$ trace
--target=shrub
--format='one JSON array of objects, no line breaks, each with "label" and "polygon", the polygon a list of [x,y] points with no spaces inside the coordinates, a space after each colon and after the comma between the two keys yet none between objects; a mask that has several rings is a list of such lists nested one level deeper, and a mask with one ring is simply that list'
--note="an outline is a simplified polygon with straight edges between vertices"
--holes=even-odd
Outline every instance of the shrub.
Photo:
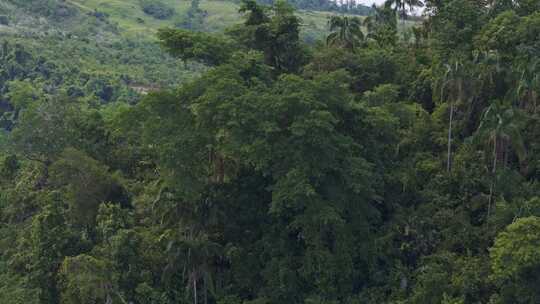
[{"label": "shrub", "polygon": [[94,12],[87,13],[91,16],[93,16],[97,19],[101,21],[106,21],[106,19],[110,16],[107,13],[96,10],[92,11]]},{"label": "shrub", "polygon": [[143,12],[157,19],[167,19],[171,18],[174,14],[175,13],[174,9],[168,6],[162,2],[158,1],[157,1],[146,0],[141,2],[141,5]]}]

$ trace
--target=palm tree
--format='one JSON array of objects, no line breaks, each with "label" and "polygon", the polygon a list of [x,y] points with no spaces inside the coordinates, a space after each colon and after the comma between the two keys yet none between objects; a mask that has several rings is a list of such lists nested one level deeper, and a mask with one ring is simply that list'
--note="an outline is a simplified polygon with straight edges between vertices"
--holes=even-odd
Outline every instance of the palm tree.
[{"label": "palm tree", "polygon": [[441,91],[441,102],[444,98],[445,89],[449,94],[449,106],[450,104],[448,129],[447,142],[447,172],[450,172],[451,168],[451,162],[453,122],[456,103],[458,104],[462,102],[464,94],[464,67],[462,62],[459,58],[450,64],[445,64],[445,72],[442,80]]},{"label": "palm tree", "polygon": [[264,6],[260,5],[254,0],[243,0],[240,7],[239,12],[243,13],[247,13],[245,25],[251,26],[255,25],[259,25],[268,21],[268,17],[266,14]]},{"label": "palm tree", "polygon": [[485,111],[475,137],[486,141],[493,146],[492,153],[492,166],[491,170],[492,178],[488,203],[488,208],[487,219],[490,215],[492,200],[495,191],[496,173],[499,162],[506,162],[507,158],[505,154],[509,145],[513,148],[521,163],[526,159],[526,152],[524,142],[521,136],[521,128],[520,121],[522,121],[519,110],[514,109],[512,106],[500,101],[495,101]]},{"label": "palm tree", "polygon": [[373,3],[372,7],[374,14],[366,17],[363,22],[363,26],[365,26],[367,30],[368,34],[368,36],[375,31],[379,23],[380,17],[380,11],[381,9],[374,4]]},{"label": "palm tree", "polygon": [[[191,296],[194,304],[201,303],[199,291],[202,291],[202,300],[204,304],[208,304],[208,291],[213,294],[215,292],[212,274],[215,270],[214,260],[220,256],[221,246],[211,239],[212,229],[218,222],[221,215],[212,199],[210,189],[205,200],[194,202],[178,202],[174,200],[175,192],[169,190],[166,186],[162,186],[154,203],[156,211],[160,218],[160,222],[164,229],[164,233],[160,236],[161,240],[167,242],[165,251],[166,265],[163,271],[163,278],[167,281],[173,282],[174,274],[182,274],[182,279],[185,284],[186,294]],[[160,204],[164,209],[159,208]]]},{"label": "palm tree", "polygon": [[375,40],[377,42],[381,45],[385,45],[392,44],[393,38],[397,32],[397,21],[394,10],[388,6],[377,6],[373,3],[372,8],[374,13],[371,15],[365,18],[363,24],[366,28],[368,33],[366,38]]},{"label": "palm tree", "polygon": [[528,61],[517,69],[520,76],[518,82],[517,80],[516,93],[517,97],[520,102],[520,108],[525,109],[531,110],[532,107],[532,113],[536,113],[538,97],[538,91],[540,88],[540,75],[538,71],[540,67],[540,60],[536,59]]},{"label": "palm tree", "polygon": [[473,53],[473,63],[475,66],[475,71],[474,71],[476,78],[481,82],[479,82],[482,87],[487,85],[491,86],[495,84],[495,80],[498,75],[505,70],[505,66],[501,64],[501,59],[500,54],[496,51],[489,50],[491,51],[478,51]]},{"label": "palm tree", "polygon": [[368,35],[376,31],[378,27],[386,25],[391,27],[395,27],[396,25],[395,19],[395,15],[393,15],[393,11],[390,7],[386,6],[378,6],[374,4],[372,6],[373,14],[365,18],[363,24],[367,29]]},{"label": "palm tree", "polygon": [[397,16],[399,16],[404,21],[407,17],[407,7],[409,8],[409,12],[414,12],[415,7],[423,7],[424,3],[420,0],[388,0],[385,2],[385,6],[389,7],[393,7],[395,11]]},{"label": "palm tree", "polygon": [[[210,240],[206,233],[199,231],[193,227],[187,227],[174,230],[168,230],[161,238],[170,238],[166,250],[167,263],[163,272],[165,277],[170,277],[175,273],[182,273],[186,284],[185,286],[187,294],[191,294],[194,304],[200,304],[198,291],[202,289],[204,304],[208,304],[208,291],[215,293],[212,275],[212,261],[219,253],[220,249],[220,245]],[[202,288],[198,285],[202,281]]]},{"label": "palm tree", "polygon": [[332,46],[337,46],[345,48],[354,51],[357,46],[361,44],[364,40],[364,35],[361,29],[362,23],[361,19],[357,17],[339,16],[331,16],[328,22],[331,31],[333,31],[327,38],[327,45]]},{"label": "palm tree", "polygon": [[415,8],[418,7],[423,7],[424,3],[420,0],[386,0],[385,4],[383,4],[387,7],[393,7],[395,14],[397,18],[401,19],[402,23],[402,27],[404,27],[406,18],[407,18],[407,7],[409,8],[409,12],[414,12]]},{"label": "palm tree", "polygon": [[385,6],[389,7],[393,7],[394,10],[396,14],[397,17],[398,15],[401,19],[405,19],[406,15],[406,11],[405,0],[388,0],[385,2]]}]

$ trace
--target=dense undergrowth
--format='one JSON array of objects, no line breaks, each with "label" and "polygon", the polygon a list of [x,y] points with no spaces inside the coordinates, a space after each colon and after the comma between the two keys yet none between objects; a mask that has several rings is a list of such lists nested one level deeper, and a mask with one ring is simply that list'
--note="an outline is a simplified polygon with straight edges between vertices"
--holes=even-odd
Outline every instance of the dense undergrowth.
[{"label": "dense undergrowth", "polygon": [[[159,7],[145,7],[146,1],[129,4],[114,0],[96,10],[96,0],[48,1],[0,2],[2,41],[0,52],[0,304],[186,303],[247,304],[301,303],[306,304],[412,303],[417,304],[538,303],[540,274],[540,161],[538,97],[539,87],[540,7],[537,1],[425,1],[426,19],[407,30],[398,31],[409,9],[422,2],[389,1],[368,17],[299,11],[282,1],[266,6],[248,0],[241,3],[155,1]],[[310,38],[304,29],[311,17],[319,21],[322,15],[330,27]],[[220,9],[233,23],[217,17]]]}]

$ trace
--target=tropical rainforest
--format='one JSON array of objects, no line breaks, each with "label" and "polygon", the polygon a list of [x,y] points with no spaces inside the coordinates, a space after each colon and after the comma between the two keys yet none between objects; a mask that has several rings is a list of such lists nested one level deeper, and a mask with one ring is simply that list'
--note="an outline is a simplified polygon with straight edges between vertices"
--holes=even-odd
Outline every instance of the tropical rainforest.
[{"label": "tropical rainforest", "polygon": [[93,0],[0,0],[0,304],[487,304],[540,303],[540,86],[540,1],[534,0],[391,0],[380,6],[366,7],[350,1],[323,1]]}]

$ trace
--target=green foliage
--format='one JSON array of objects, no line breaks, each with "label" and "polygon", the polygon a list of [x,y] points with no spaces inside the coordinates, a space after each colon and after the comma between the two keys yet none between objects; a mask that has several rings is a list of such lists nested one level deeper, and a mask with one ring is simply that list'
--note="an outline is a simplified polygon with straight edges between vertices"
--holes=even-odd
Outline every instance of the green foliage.
[{"label": "green foliage", "polygon": [[40,98],[43,94],[36,89],[29,81],[23,81],[15,80],[7,84],[9,92],[6,96],[12,106],[16,109],[22,109],[26,108],[33,102]]},{"label": "green foliage", "polygon": [[104,202],[109,198],[116,187],[119,187],[108,173],[106,167],[102,165],[97,161],[89,157],[83,152],[68,148],[59,155],[59,159],[52,164],[49,170],[51,184],[57,187],[64,189],[69,203],[70,215],[76,225],[82,225],[86,227],[93,227],[95,224],[95,219],[97,215],[100,204]]},{"label": "green foliage", "polygon": [[382,47],[395,45],[397,38],[397,23],[394,10],[392,10],[390,6],[387,5],[379,7],[374,7],[374,13],[366,18],[363,23],[366,27],[367,31],[367,38],[373,39]]},{"label": "green foliage", "polygon": [[505,230],[498,235],[493,246],[490,251],[493,272],[492,276],[496,283],[500,288],[500,296],[502,297],[503,303],[511,301],[518,303],[534,303],[539,299],[540,295],[533,286],[536,286],[539,279],[538,274],[538,268],[540,265],[540,257],[538,254],[538,247],[540,240],[537,236],[540,228],[540,222],[537,217],[531,217],[521,218],[507,227]]},{"label": "green foliage", "polygon": [[140,4],[143,11],[147,14],[155,18],[160,19],[168,19],[172,17],[175,13],[175,12],[174,8],[170,7],[164,3],[160,1],[141,0]]},{"label": "green foliage", "polygon": [[12,133],[12,140],[15,150],[30,159],[34,159],[44,162],[49,162],[65,149],[71,140],[73,140],[72,130],[69,126],[70,123],[69,118],[74,118],[77,106],[69,101],[65,98],[59,97],[58,99],[52,100],[45,100],[41,102],[32,103],[20,116],[17,128]]},{"label": "green foliage", "polygon": [[69,5],[63,1],[55,0],[6,0],[18,6],[23,7],[28,10],[35,14],[41,15],[43,16],[52,17],[57,20],[65,18],[73,17],[77,11]]},{"label": "green foliage", "polygon": [[60,274],[63,278],[62,280],[63,284],[62,289],[61,302],[68,304],[90,304],[102,302],[112,302],[112,292],[113,292],[109,276],[108,266],[105,262],[84,254],[74,257],[67,257],[62,263]]},{"label": "green foliage", "polygon": [[[174,3],[170,0],[136,3],[156,5],[157,11],[175,5],[167,20],[150,17],[130,1],[111,0],[97,8],[96,0],[44,1],[38,5],[72,8],[78,13],[60,22],[49,11],[31,12],[33,2],[0,2],[0,12],[9,11],[10,25],[0,30],[21,32],[22,19],[37,28],[25,38],[11,33],[0,48],[0,107],[2,131],[0,147],[0,302],[9,304],[110,303],[276,304],[281,303],[416,303],[421,304],[538,303],[540,210],[539,78],[539,18],[536,1],[426,1],[426,14],[411,31],[397,32],[420,1],[389,1],[364,20],[348,15],[330,17],[330,39],[305,44],[301,28],[317,26],[323,13],[297,12],[288,3],[244,1],[239,5],[212,1]],[[154,40],[133,34],[156,30],[160,46],[171,56],[159,52]],[[324,7],[328,2],[293,1],[296,6]],[[336,11],[354,10],[354,3],[334,3]],[[240,12],[219,20],[231,8]],[[225,24],[234,25],[222,33],[217,31]],[[31,18],[47,18],[43,25]]]},{"label": "green foliage", "polygon": [[205,17],[208,13],[200,8],[200,0],[192,0],[191,5],[187,11],[183,21],[176,25],[185,29],[198,30],[202,30]]},{"label": "green foliage", "polygon": [[69,228],[64,210],[61,202],[55,194],[52,198],[47,198],[44,210],[32,220],[31,233],[29,241],[30,250],[29,255],[29,270],[31,274],[30,278],[31,286],[39,289],[39,296],[40,302],[58,302],[59,292],[57,276],[60,265],[64,257],[77,253],[79,249],[78,244],[77,235]]},{"label": "green foliage", "polygon": [[438,10],[438,14],[434,17],[432,21],[434,29],[434,46],[438,52],[442,53],[447,57],[453,53],[466,53],[472,51],[472,42],[474,37],[481,28],[485,15],[485,8],[480,7],[482,3],[465,0],[453,0],[444,3]]},{"label": "green foliage", "polygon": [[6,270],[0,277],[3,283],[1,284],[0,291],[0,299],[2,303],[15,304],[23,304],[27,303],[32,304],[38,304],[38,290],[29,287],[25,279],[15,275],[9,274]]},{"label": "green foliage", "polygon": [[307,59],[307,52],[300,42],[300,28],[302,20],[294,14],[294,10],[289,4],[284,1],[278,1],[271,7],[264,7],[251,0],[243,1],[243,3],[239,10],[247,16],[244,25],[231,28],[229,33],[238,43],[248,48],[263,52],[265,56],[265,63],[273,67],[279,72],[297,72]]},{"label": "green foliage", "polygon": [[328,22],[330,30],[335,32],[331,33],[327,38],[327,44],[334,46],[340,46],[350,50],[354,51],[356,47],[364,41],[364,35],[361,29],[361,20],[357,17],[345,17],[332,16]]},{"label": "green foliage", "polygon": [[185,61],[190,60],[195,60],[208,65],[218,65],[224,63],[229,59],[233,44],[224,37],[205,33],[174,29],[161,29],[158,33],[158,38],[160,39],[162,47],[172,55]]}]

